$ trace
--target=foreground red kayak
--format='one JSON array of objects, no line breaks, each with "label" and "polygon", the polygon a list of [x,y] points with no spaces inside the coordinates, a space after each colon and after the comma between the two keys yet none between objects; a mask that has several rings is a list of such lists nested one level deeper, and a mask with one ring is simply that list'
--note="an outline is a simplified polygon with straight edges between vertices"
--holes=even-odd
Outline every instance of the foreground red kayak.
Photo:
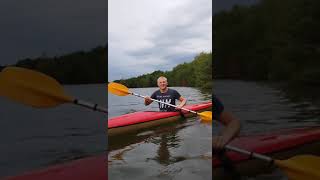
[{"label": "foreground red kayak", "polygon": [[[143,111],[141,112],[137,112],[119,116],[111,118],[108,121],[108,135],[111,136],[137,131],[141,129],[145,129],[151,127],[170,122],[177,121],[181,116],[179,112],[161,112],[147,111]],[[212,102],[207,102],[203,103],[183,106],[185,107],[184,108],[195,111],[200,112],[208,110],[211,110],[212,104]],[[196,116],[194,115],[196,114],[184,111],[183,110],[183,114],[187,117]]]},{"label": "foreground red kayak", "polygon": [[36,171],[31,171],[18,176],[3,178],[6,180],[108,180],[107,173],[107,155],[100,155],[102,156],[93,157],[72,161],[72,162],[60,165],[56,165],[51,167]]},{"label": "foreground red kayak", "polygon": [[[287,159],[294,156],[304,154],[320,155],[320,127],[313,127],[308,128],[304,128],[288,130],[283,130],[271,133],[252,136],[245,136],[237,138],[229,144],[235,147],[258,153],[267,155],[272,157],[276,159]],[[226,152],[222,157],[227,160],[227,164],[230,163],[238,174],[249,176],[253,176],[260,173],[265,173],[270,172],[274,170],[275,166],[272,166],[264,161],[257,159],[252,159],[245,155],[234,152]],[[213,177],[220,179],[227,179],[228,175],[226,171],[226,168],[222,168],[223,166],[227,166],[226,163],[221,163],[220,159],[216,156],[213,156]]]}]

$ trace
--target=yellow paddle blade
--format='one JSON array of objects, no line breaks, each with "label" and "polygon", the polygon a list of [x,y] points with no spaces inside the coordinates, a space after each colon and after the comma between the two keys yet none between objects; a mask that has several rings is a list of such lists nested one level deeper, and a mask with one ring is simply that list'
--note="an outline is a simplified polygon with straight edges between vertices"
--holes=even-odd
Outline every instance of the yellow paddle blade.
[{"label": "yellow paddle blade", "polygon": [[210,111],[205,111],[197,114],[200,116],[200,117],[202,121],[212,121],[212,112]]},{"label": "yellow paddle blade", "polygon": [[0,95],[21,103],[35,107],[52,107],[67,102],[72,102],[73,98],[70,97],[65,94],[62,86],[54,79],[42,73],[27,69],[23,68],[15,67],[5,67],[0,73]]},{"label": "yellow paddle blade", "polygon": [[126,96],[130,94],[131,94],[131,93],[127,87],[121,84],[113,82],[112,82],[108,84],[108,92],[109,92],[115,95],[122,96]]},{"label": "yellow paddle blade", "polygon": [[320,164],[320,157],[311,155],[300,155],[294,157],[287,160],[275,160],[275,164],[277,164],[281,170],[283,170],[286,174],[288,176],[289,180],[311,180],[320,179],[320,168],[319,170]]}]

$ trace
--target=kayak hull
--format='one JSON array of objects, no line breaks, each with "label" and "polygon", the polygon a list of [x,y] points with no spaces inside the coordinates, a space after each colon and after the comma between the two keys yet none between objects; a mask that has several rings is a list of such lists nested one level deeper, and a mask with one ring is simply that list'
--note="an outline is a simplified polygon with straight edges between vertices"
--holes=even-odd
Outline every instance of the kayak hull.
[{"label": "kayak hull", "polygon": [[[123,134],[136,132],[142,129],[146,129],[168,123],[177,121],[182,118],[180,112],[158,112],[148,111],[144,111],[142,112],[137,112],[119,116],[112,118],[111,117],[108,121],[108,136],[122,135]],[[207,102],[205,103],[197,104],[185,106],[185,108],[199,112],[210,110],[211,110],[212,106],[212,102]],[[195,114],[190,112],[182,111],[185,117],[190,117],[195,116]]]}]

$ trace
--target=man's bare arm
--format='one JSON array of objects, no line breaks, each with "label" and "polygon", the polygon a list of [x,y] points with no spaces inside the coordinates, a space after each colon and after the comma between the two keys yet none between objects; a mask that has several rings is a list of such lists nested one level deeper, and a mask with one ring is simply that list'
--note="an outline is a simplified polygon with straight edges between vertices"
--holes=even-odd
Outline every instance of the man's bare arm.
[{"label": "man's bare arm", "polygon": [[221,116],[220,117],[220,122],[225,126],[223,130],[221,135],[213,138],[213,147],[217,149],[221,149],[235,137],[239,134],[241,126],[240,123],[241,122],[230,113],[228,112],[222,112]]}]

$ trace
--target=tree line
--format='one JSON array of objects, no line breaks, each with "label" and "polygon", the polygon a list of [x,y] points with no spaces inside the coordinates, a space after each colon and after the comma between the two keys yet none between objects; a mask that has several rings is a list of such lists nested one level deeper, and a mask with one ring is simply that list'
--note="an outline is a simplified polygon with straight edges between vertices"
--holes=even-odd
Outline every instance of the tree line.
[{"label": "tree line", "polygon": [[320,84],[320,10],[320,0],[261,0],[258,4],[251,6],[235,6],[229,11],[220,12],[213,17],[213,37],[215,58],[214,65],[216,78],[233,78],[253,80],[287,81],[291,82]]},{"label": "tree line", "polygon": [[28,58],[18,61],[14,66],[26,68],[35,70],[46,74],[56,79],[61,83],[66,84],[77,84],[100,83],[107,83],[107,47],[99,46],[94,48],[87,52],[84,51],[80,51],[58,57],[40,57],[33,59]]},{"label": "tree line", "polygon": [[[87,52],[81,51],[76,52],[58,57],[40,57],[32,59],[28,58],[18,61],[14,66],[26,68],[38,71],[46,74],[56,79],[61,83],[66,84],[77,84],[100,83],[107,83],[107,57],[106,52],[107,47],[99,46]],[[152,87],[157,86],[157,78],[160,76],[166,76],[171,86],[179,86],[198,87],[204,90],[212,90],[212,52],[208,53],[202,52],[195,57],[192,62],[180,64],[175,67],[170,71],[155,71],[151,73],[127,79],[116,80],[116,81],[124,84],[131,88],[138,87]],[[4,66],[0,66],[0,70],[5,67]]]},{"label": "tree line", "polygon": [[195,57],[190,63],[186,63],[180,64],[176,66],[170,71],[162,71],[158,70],[150,73],[127,79],[122,79],[114,81],[120,83],[121,83],[131,88],[153,87],[157,86],[157,78],[160,76],[164,76],[168,78],[168,82],[170,86],[179,86],[198,87],[205,90],[212,90],[212,52],[208,53],[202,52]]}]

